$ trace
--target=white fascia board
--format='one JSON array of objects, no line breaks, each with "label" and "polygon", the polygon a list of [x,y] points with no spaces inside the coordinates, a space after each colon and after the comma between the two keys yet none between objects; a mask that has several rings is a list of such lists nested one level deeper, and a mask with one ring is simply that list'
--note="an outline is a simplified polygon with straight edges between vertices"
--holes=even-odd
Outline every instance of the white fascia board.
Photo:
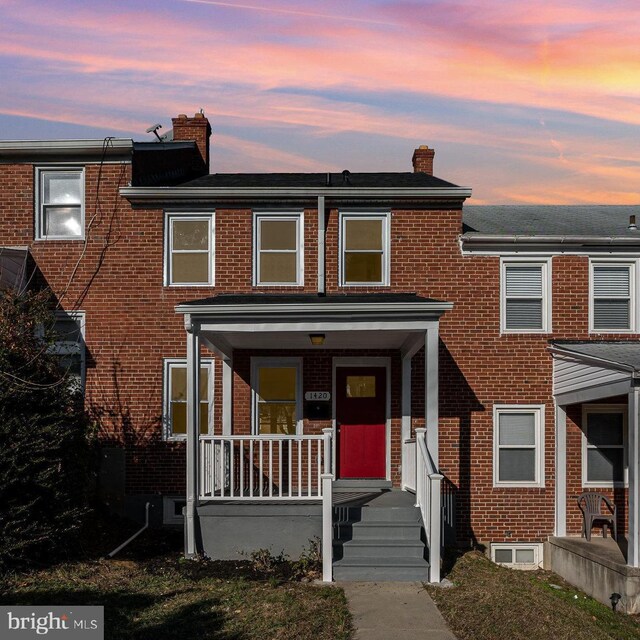
[{"label": "white fascia board", "polygon": [[578,352],[563,349],[558,345],[548,346],[549,353],[560,355],[563,357],[587,364],[592,364],[606,368],[627,372],[635,374],[636,370],[633,366],[608,360],[600,357],[577,353]]},{"label": "white fascia board", "polygon": [[342,197],[357,198],[465,198],[471,197],[471,188],[465,187],[399,188],[390,188],[386,187],[376,188],[322,187],[255,187],[233,188],[193,187],[181,187],[122,187],[119,192],[123,197],[143,201],[151,201],[168,199],[189,201],[194,200],[206,200],[226,198],[243,198],[254,199],[258,197],[286,198],[291,197],[315,197],[324,196],[328,198],[338,198]]},{"label": "white fascia board", "polygon": [[[102,150],[106,139],[60,139],[56,140],[0,140],[0,153],[4,152],[17,154],[22,153],[26,154],[53,151],[57,152],[72,151],[88,151],[93,152]],[[133,149],[133,140],[128,138],[110,138],[108,144],[109,148],[120,149]]]}]

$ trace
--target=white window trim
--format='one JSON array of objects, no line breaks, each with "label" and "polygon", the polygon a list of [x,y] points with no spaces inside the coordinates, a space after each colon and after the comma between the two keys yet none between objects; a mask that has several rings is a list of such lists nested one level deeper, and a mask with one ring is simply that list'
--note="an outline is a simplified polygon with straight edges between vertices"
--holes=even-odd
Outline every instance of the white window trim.
[{"label": "white window trim", "polygon": [[77,311],[59,311],[55,312],[56,318],[70,318],[75,320],[79,320],[79,324],[81,336],[81,342],[80,344],[75,341],[69,340],[56,340],[50,348],[50,352],[58,356],[73,355],[80,354],[81,364],[81,388],[84,392],[86,380],[86,346],[85,339],[86,313],[79,310]]},{"label": "white window trim", "polygon": [[[164,286],[177,287],[206,287],[215,286],[215,212],[165,212],[164,247]],[[208,282],[180,283],[172,283],[171,265],[173,230],[172,220],[191,221],[207,221],[209,225],[209,245],[208,278]]]},{"label": "white window trim", "polygon": [[[639,265],[640,261],[636,259],[589,257],[589,332],[595,334],[631,334],[637,332],[636,322],[640,314],[638,308],[640,297],[638,294],[638,284],[640,283],[639,270]],[[628,267],[630,271],[630,325],[629,329],[595,329],[594,324],[594,267],[599,265],[608,266],[621,266]]]},{"label": "white window trim", "polygon": [[[500,330],[501,334],[539,334],[550,333],[552,330],[552,258],[548,256],[544,258],[539,258],[512,256],[506,257],[500,256]],[[538,266],[542,268],[542,327],[539,329],[511,329],[506,327],[506,267],[514,264],[520,266]]]},{"label": "white window trim", "polygon": [[[296,435],[303,435],[303,382],[302,378],[303,368],[303,359],[300,357],[251,357],[251,429],[252,435],[259,436],[258,421],[258,369],[262,367],[294,367],[297,369],[296,402]],[[281,436],[285,438],[292,436]]]},{"label": "white window trim", "polygon": [[[304,285],[304,212],[287,212],[255,211],[253,219],[253,285],[261,287],[299,287]],[[292,220],[296,220],[296,232],[297,236],[296,251],[296,269],[297,279],[295,283],[291,282],[260,282],[260,268],[259,255],[261,251],[260,244],[260,221],[263,219],[288,221]]]},{"label": "white window trim", "polygon": [[[582,411],[582,441],[581,454],[582,456],[581,465],[582,488],[624,488],[628,487],[628,410],[627,405],[619,404],[583,404]],[[588,481],[587,466],[587,456],[588,444],[586,432],[587,430],[587,421],[589,413],[621,413],[623,417],[623,443],[621,448],[623,449],[623,482],[616,482]]]},{"label": "white window trim", "polygon": [[[543,543],[491,543],[490,548],[491,559],[494,563],[520,570],[534,570],[541,567],[543,560]],[[531,549],[534,553],[534,563],[516,563],[516,550]],[[495,551],[499,549],[512,549],[513,563],[498,563],[495,559]]]},{"label": "white window trim", "polygon": [[[54,165],[52,166],[40,166],[36,168],[34,184],[35,188],[35,239],[40,240],[85,241],[85,171],[84,167],[75,165],[71,166]],[[43,184],[43,177],[45,173],[54,173],[57,172],[77,172],[80,174],[81,190],[80,200],[81,218],[81,234],[78,236],[61,236],[45,235],[43,225],[43,204],[42,200]]]},{"label": "white window trim", "polygon": [[[181,366],[186,368],[187,362],[185,358],[165,358],[163,361],[163,411],[162,415],[163,435],[163,439],[167,441],[186,441],[186,434],[173,435],[170,419],[171,414],[170,407],[170,369],[175,366]],[[214,435],[214,376],[215,372],[214,359],[210,358],[200,358],[200,366],[208,368],[209,383],[208,396],[209,422],[207,430],[208,435]]]},{"label": "white window trim", "polygon": [[[390,286],[390,239],[391,213],[388,211],[381,212],[371,211],[366,212],[346,211],[340,211],[339,217],[339,286],[344,287],[369,287]],[[346,221],[350,219],[373,220],[383,220],[382,231],[383,235],[382,242],[382,282],[345,282],[344,271],[344,253],[345,249],[344,244]]]},{"label": "white window trim", "polygon": [[[498,488],[544,488],[545,484],[544,465],[545,453],[544,449],[545,417],[545,405],[511,404],[500,404],[493,407],[493,487]],[[499,450],[505,446],[499,446],[499,415],[503,413],[530,413],[534,413],[535,417],[535,477],[534,481],[499,481]]]}]

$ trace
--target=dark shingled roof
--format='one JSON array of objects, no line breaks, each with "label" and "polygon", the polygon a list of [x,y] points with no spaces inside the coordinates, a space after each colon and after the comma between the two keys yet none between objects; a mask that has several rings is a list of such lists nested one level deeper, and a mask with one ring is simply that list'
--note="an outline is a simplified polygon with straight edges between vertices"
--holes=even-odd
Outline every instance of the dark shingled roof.
[{"label": "dark shingled roof", "polygon": [[184,305],[208,305],[281,304],[338,303],[350,304],[383,303],[427,303],[440,302],[433,299],[422,297],[412,293],[379,293],[350,295],[346,294],[331,295],[305,294],[265,294],[253,293],[251,294],[222,294],[202,299],[180,303]]},{"label": "dark shingled roof", "polygon": [[[483,206],[465,205],[463,209],[463,233],[471,235],[475,232],[483,234],[533,236],[619,236],[640,237],[640,232],[628,231],[629,215],[640,213],[640,205],[557,205],[541,206],[503,205]],[[637,221],[640,225],[640,215]]]},{"label": "dark shingled roof", "polygon": [[640,342],[634,341],[598,342],[594,341],[590,342],[564,342],[558,341],[550,344],[566,351],[580,355],[588,356],[597,358],[617,364],[624,365],[631,367],[636,371],[640,371]]},{"label": "dark shingled roof", "polygon": [[458,186],[441,179],[421,172],[416,173],[410,172],[384,173],[350,173],[347,182],[343,181],[343,173],[330,173],[330,185],[327,185],[327,173],[272,173],[210,174],[182,184],[181,186],[190,187],[223,188],[263,188],[278,187],[285,188],[289,187],[306,188],[341,187],[359,188],[384,187],[393,188],[397,187],[413,188],[452,187]]}]

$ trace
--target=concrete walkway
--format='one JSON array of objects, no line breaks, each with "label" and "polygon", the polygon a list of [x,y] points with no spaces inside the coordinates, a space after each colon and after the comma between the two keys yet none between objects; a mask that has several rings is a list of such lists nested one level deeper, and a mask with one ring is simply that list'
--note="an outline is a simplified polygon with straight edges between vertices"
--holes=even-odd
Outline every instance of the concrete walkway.
[{"label": "concrete walkway", "polygon": [[430,597],[419,582],[337,582],[345,591],[353,618],[356,640],[456,640]]}]

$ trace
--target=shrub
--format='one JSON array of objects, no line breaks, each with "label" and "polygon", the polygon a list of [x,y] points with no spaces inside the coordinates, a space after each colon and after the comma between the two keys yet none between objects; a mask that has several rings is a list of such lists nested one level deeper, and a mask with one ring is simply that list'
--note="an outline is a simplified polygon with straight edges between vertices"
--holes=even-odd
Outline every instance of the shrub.
[{"label": "shrub", "polygon": [[51,562],[70,548],[88,510],[88,501],[92,484],[90,471],[94,468],[89,425],[84,415],[80,390],[70,382],[71,378],[61,366],[61,358],[52,352],[54,317],[50,310],[50,300],[45,292],[0,292],[0,506],[0,570],[36,563]]}]

